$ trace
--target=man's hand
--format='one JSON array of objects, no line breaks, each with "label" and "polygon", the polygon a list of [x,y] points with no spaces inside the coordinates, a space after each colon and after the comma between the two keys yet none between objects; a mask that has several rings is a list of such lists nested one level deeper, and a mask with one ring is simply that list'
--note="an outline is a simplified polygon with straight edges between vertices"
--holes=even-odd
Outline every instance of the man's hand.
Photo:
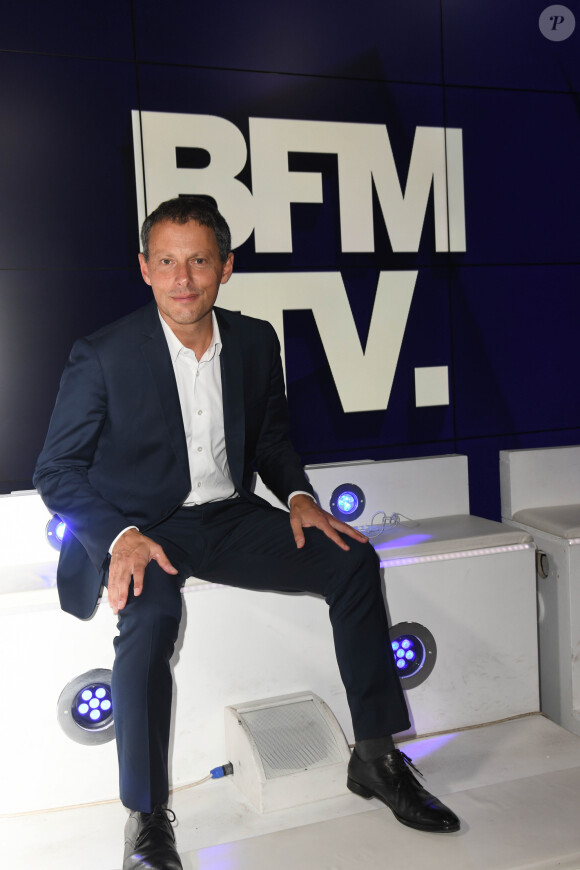
[{"label": "man's hand", "polygon": [[350,549],[337,532],[340,532],[362,543],[367,543],[368,539],[354,528],[336,518],[331,514],[324,510],[309,496],[302,494],[297,494],[290,500],[290,521],[297,547],[302,548],[305,544],[303,529],[307,527],[316,527],[325,533],[337,546],[346,551]]},{"label": "man's hand", "polygon": [[108,601],[115,614],[126,605],[131,579],[133,579],[133,590],[135,597],[142,593],[145,569],[151,560],[155,560],[163,570],[170,574],[175,575],[179,572],[170,562],[161,546],[135,529],[127,529],[116,542],[112,550],[109,570],[108,589]]}]

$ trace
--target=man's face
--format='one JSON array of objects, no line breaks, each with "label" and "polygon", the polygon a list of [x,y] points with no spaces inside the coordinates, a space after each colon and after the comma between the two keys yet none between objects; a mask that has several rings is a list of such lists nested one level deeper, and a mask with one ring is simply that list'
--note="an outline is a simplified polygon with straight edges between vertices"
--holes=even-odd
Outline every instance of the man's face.
[{"label": "man's face", "polygon": [[217,243],[213,230],[194,221],[183,224],[164,221],[152,226],[149,242],[149,259],[145,260],[143,254],[138,254],[143,278],[151,287],[162,317],[177,334],[204,322],[211,314],[220,285],[228,281],[233,269],[233,256],[231,252],[224,264],[220,259]]}]

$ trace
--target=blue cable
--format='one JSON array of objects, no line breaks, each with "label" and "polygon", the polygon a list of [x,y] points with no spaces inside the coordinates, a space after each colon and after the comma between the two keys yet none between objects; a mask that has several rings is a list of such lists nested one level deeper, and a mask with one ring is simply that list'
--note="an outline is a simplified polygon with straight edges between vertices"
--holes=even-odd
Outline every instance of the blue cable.
[{"label": "blue cable", "polygon": [[233,763],[228,763],[226,764],[215,768],[210,771],[210,776],[214,779],[221,778],[233,774]]}]

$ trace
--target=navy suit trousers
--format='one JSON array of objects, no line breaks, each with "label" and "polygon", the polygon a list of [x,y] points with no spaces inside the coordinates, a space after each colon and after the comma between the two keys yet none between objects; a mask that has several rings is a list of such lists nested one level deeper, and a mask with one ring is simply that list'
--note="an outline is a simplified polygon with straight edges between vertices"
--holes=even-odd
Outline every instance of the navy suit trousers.
[{"label": "navy suit trousers", "polygon": [[243,588],[292,592],[306,592],[323,596],[329,607],[337,660],[347,694],[356,740],[382,737],[408,729],[410,722],[400,682],[393,662],[378,559],[371,545],[345,538],[351,550],[344,552],[317,529],[305,529],[306,547],[296,548],[287,513],[272,507],[257,505],[240,498],[191,508],[181,508],[168,519],[145,533],[161,544],[172,563],[179,569],[179,577],[166,574],[154,560],[147,568],[143,592],[138,598],[130,594],[127,605],[119,614],[112,685],[120,775],[121,801],[130,809],[148,812],[168,799],[168,754],[172,690],[170,660],[178,633],[182,610],[181,584],[189,576]]}]

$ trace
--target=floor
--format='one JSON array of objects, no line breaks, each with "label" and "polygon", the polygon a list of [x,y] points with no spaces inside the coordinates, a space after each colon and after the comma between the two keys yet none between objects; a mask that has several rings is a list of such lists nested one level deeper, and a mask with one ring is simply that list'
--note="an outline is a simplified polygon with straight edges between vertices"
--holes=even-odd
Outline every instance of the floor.
[{"label": "floor", "polygon": [[[400,745],[424,773],[429,789],[443,798],[462,819],[461,832],[449,835],[426,834],[403,827],[379,801],[367,801],[350,794],[269,814],[259,814],[248,803],[230,777],[175,791],[171,801],[178,818],[177,841],[185,870],[359,870],[405,870],[418,867],[439,870],[580,870],[580,739],[537,714]],[[0,817],[1,866],[16,870],[120,870],[125,812],[118,802],[52,811]]]}]

